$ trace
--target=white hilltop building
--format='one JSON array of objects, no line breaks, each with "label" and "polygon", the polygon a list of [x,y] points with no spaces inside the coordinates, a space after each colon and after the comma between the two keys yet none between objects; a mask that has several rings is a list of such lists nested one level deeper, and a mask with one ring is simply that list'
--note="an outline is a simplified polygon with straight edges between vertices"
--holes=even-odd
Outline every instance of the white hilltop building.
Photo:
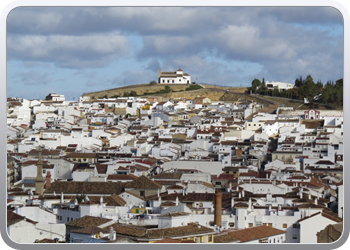
[{"label": "white hilltop building", "polygon": [[183,70],[179,68],[179,69],[174,72],[168,71],[170,72],[162,72],[160,68],[158,71],[158,83],[163,84],[191,84],[191,76],[188,74],[183,72]]},{"label": "white hilltop building", "polygon": [[271,81],[273,82],[266,81],[266,87],[271,90],[273,90],[276,86],[279,91],[279,92],[294,88],[294,84],[289,83],[277,82]]}]

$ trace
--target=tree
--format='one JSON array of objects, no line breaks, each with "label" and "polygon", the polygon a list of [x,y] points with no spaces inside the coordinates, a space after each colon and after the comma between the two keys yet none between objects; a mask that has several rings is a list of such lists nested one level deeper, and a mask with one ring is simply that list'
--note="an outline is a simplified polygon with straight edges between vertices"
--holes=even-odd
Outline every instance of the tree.
[{"label": "tree", "polygon": [[301,75],[298,80],[297,78],[295,81],[295,87],[301,87],[303,84],[303,80]]},{"label": "tree", "polygon": [[77,199],[78,203],[80,203],[86,200],[86,194],[77,194],[76,197],[76,201]]},{"label": "tree", "polygon": [[268,90],[266,85],[265,82],[264,77],[261,83],[261,85],[258,91],[258,93],[264,95],[268,94]]},{"label": "tree", "polygon": [[130,92],[129,96],[137,96],[137,92],[133,90],[131,91]]},{"label": "tree", "polygon": [[158,83],[157,82],[153,80],[149,82],[150,85],[154,85]]},{"label": "tree", "polygon": [[251,88],[251,89],[253,93],[257,93],[257,91],[261,86],[261,81],[259,79],[255,79],[252,81]]}]

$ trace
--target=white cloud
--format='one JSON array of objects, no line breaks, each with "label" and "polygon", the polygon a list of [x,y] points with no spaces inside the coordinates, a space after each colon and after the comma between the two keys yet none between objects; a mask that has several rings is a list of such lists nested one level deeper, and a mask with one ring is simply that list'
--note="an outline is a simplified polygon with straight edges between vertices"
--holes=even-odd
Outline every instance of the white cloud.
[{"label": "white cloud", "polygon": [[14,36],[9,36],[8,39],[7,44],[9,59],[16,60],[52,62],[60,66],[75,68],[86,67],[100,67],[119,57],[128,55],[128,38],[122,35],[114,33],[115,34],[100,34],[81,36],[55,35],[48,36],[38,35]]}]

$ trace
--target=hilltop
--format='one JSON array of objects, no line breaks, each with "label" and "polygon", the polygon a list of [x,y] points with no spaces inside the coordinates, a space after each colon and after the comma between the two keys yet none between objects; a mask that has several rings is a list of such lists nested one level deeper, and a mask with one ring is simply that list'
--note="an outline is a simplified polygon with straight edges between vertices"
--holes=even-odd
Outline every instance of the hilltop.
[{"label": "hilltop", "polygon": [[[229,87],[205,84],[197,84],[191,85],[185,84],[181,85],[177,84],[140,84],[138,85],[133,85],[87,93],[83,93],[83,96],[88,96],[92,99],[113,98],[127,96],[132,92],[136,96],[142,96],[146,97],[151,96],[160,96],[166,99],[172,99],[181,98],[192,99],[198,96],[207,97],[213,101],[231,102],[234,101],[255,101],[263,104],[266,106],[280,106],[293,107],[297,109],[303,109],[316,108],[306,104],[299,100],[259,95],[249,95],[249,87]],[[317,105],[317,109],[328,109],[323,105]],[[187,88],[197,88],[196,87],[201,89],[190,90]],[[167,87],[168,92],[164,91]]]},{"label": "hilltop", "polygon": [[[87,93],[83,93],[83,96],[88,96],[92,99],[106,98],[110,98],[126,96],[132,92],[138,96],[148,96],[153,95],[162,96],[169,99],[172,98],[179,98],[179,97],[191,99],[197,96],[204,96],[209,98],[214,101],[225,101],[225,93],[227,97],[226,90],[234,92],[238,95],[243,94],[249,92],[247,87],[226,87],[210,85],[205,84],[201,85],[191,85],[183,84],[185,85],[173,84],[152,84],[140,84],[138,85],[133,85],[116,88],[93,92]],[[235,101],[241,98],[241,97],[236,96],[231,99],[226,101],[229,101],[235,99]],[[170,91],[164,94],[164,90],[167,85]],[[198,89],[189,90],[189,88],[197,88],[196,87],[201,89]]]}]

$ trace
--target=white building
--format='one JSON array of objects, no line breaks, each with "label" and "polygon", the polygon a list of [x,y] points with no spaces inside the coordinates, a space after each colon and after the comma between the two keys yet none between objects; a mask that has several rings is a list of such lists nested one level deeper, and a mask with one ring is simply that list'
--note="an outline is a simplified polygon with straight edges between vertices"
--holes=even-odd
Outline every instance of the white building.
[{"label": "white building", "polygon": [[294,84],[280,82],[276,82],[272,81],[273,82],[266,81],[266,86],[269,90],[273,90],[276,87],[280,92],[283,91],[294,88]]},{"label": "white building", "polygon": [[179,68],[177,71],[173,72],[162,72],[160,68],[158,71],[158,83],[163,84],[191,84],[191,76],[188,74],[183,72],[183,70]]},{"label": "white building", "polygon": [[317,232],[318,232],[323,229],[327,226],[331,224],[336,224],[342,220],[340,220],[336,218],[334,218],[323,212],[318,212],[313,214],[298,221],[299,222],[300,230],[300,243],[317,243]]}]

